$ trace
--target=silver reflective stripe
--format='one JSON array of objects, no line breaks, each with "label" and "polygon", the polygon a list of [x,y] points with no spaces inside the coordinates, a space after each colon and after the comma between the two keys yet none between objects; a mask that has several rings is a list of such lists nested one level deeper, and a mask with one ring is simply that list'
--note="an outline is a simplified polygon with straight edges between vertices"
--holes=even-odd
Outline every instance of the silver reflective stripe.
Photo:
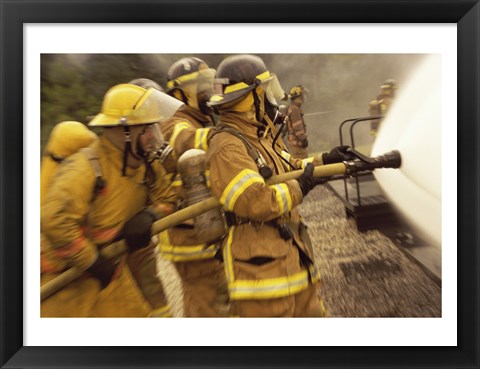
[{"label": "silver reflective stripe", "polygon": [[225,189],[221,197],[220,202],[223,203],[226,210],[233,210],[235,203],[238,198],[248,187],[254,183],[264,183],[264,179],[256,172],[252,170],[245,169],[236,176],[229,184]]},{"label": "silver reflective stripe", "polygon": [[196,130],[195,139],[195,143],[194,145],[196,149],[201,149],[199,150],[207,151],[208,147],[207,142],[207,137],[208,133],[210,130],[210,128],[202,128]]},{"label": "silver reflective stripe", "polygon": [[288,189],[288,187],[284,184],[280,184],[272,186],[271,186],[275,191],[277,200],[280,210],[280,214],[283,214],[289,211],[289,203],[291,203],[291,198],[289,202],[289,199],[290,195]]}]

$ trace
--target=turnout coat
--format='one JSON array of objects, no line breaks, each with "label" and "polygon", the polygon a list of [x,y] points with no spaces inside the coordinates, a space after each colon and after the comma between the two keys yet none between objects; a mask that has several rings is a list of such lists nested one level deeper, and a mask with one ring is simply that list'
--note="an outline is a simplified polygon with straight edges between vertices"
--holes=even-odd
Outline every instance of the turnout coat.
[{"label": "turnout coat", "polygon": [[[231,221],[227,234],[222,245],[224,264],[231,299],[268,299],[293,295],[306,289],[320,278],[313,265],[313,254],[308,242],[306,228],[296,208],[303,198],[298,182],[294,180],[274,185],[267,185],[260,173],[254,161],[249,155],[245,144],[240,138],[217,127],[217,132],[211,136],[207,157],[207,167],[210,172],[211,189],[214,195],[218,198]],[[267,134],[260,134],[265,128],[255,121],[251,121],[234,112],[229,112],[220,117],[220,127],[224,125],[236,129],[261,153],[267,164],[273,171],[273,175],[285,173],[288,167],[277,153],[273,150],[271,140]],[[317,165],[322,164],[320,158],[294,159],[284,150],[281,155],[297,169],[303,168],[309,161]],[[290,238],[285,237],[285,228],[289,230]]]}]

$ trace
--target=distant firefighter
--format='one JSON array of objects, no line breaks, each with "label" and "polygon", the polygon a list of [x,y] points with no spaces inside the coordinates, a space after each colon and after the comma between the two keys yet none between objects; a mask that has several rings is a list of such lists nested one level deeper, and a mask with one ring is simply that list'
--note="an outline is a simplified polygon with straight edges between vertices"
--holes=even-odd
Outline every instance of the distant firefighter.
[{"label": "distant firefighter", "polygon": [[301,85],[297,85],[290,90],[289,97],[291,101],[287,111],[288,118],[288,142],[291,153],[294,157],[304,159],[308,157],[307,146],[308,148],[308,142],[305,123],[303,117],[303,113],[302,106],[305,101],[305,96],[309,91]]},{"label": "distant firefighter", "polygon": [[[395,91],[397,88],[397,82],[392,79],[388,79],[380,86],[380,94],[374,99],[370,101],[369,106],[369,115],[381,115],[385,116],[392,103],[395,96]],[[371,129],[370,134],[375,137],[376,137],[381,120],[380,119],[376,119],[371,121]]]}]

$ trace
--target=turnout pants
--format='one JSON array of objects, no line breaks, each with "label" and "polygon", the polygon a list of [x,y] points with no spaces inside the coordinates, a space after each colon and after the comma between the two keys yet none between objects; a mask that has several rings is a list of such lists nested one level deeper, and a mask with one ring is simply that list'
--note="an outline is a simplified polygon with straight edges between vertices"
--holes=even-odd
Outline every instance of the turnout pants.
[{"label": "turnout pants", "polygon": [[224,317],[228,316],[229,307],[228,300],[228,292],[222,263],[216,259],[199,260],[182,262],[175,262],[174,264],[182,281],[184,296],[184,315],[187,317]]}]

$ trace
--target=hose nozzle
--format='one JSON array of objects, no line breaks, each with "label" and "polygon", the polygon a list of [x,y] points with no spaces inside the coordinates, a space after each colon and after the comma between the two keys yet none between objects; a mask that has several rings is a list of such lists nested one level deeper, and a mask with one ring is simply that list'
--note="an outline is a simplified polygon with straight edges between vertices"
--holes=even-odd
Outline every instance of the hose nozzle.
[{"label": "hose nozzle", "polygon": [[380,168],[399,168],[401,165],[401,156],[399,150],[393,150],[382,155],[373,158],[367,157],[362,154],[358,153],[354,150],[349,151],[358,158],[350,161],[346,161],[345,164],[347,168],[347,174],[352,174],[363,171],[371,171]]},{"label": "hose nozzle", "polygon": [[393,150],[377,157],[373,158],[377,164],[378,166],[375,168],[399,168],[401,165],[401,156],[399,151],[397,150]]}]

